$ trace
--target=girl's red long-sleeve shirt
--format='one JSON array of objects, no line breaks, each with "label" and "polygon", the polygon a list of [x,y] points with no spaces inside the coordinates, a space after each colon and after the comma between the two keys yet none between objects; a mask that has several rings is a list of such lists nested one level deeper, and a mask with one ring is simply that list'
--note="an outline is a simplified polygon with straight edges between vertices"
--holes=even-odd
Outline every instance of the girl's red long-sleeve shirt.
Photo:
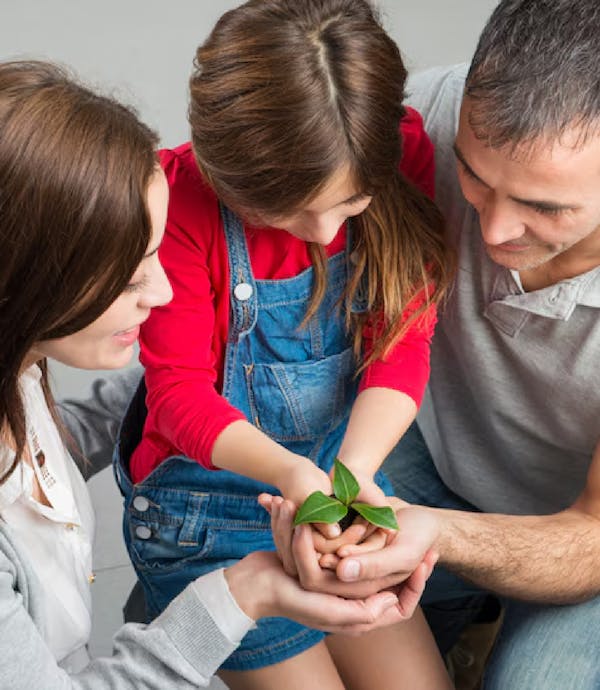
[{"label": "girl's red long-sleeve shirt", "polygon": [[[211,453],[216,438],[229,424],[246,417],[221,396],[225,349],[228,335],[230,298],[227,250],[217,198],[199,173],[189,142],[175,149],[160,151],[160,160],[171,189],[166,232],[158,254],[173,288],[173,301],[154,310],[140,332],[140,358],[146,370],[148,412],[142,439],[131,459],[131,472],[134,482],[141,481],[167,457],[181,453],[195,459],[205,467],[212,468]],[[370,387],[386,387],[406,393],[419,405],[429,374],[429,348],[435,322],[435,308],[433,304],[383,360],[377,360],[364,371],[360,383],[360,390]],[[282,230],[271,228],[253,228],[246,238],[255,279],[284,279],[295,276],[311,265],[307,244]],[[434,166],[433,147],[423,128],[422,118],[415,110],[408,109],[400,127],[403,143],[402,172],[432,198],[434,191]],[[329,257],[344,250],[346,237],[344,225],[326,250]],[[366,330],[363,343],[367,352],[373,345]],[[408,306],[412,311],[418,302]]]}]

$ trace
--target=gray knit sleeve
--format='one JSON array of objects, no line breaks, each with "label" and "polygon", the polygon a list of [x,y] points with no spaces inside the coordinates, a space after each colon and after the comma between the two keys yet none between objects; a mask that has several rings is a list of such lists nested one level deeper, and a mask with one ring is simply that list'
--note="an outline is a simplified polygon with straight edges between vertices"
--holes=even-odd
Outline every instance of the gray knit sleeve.
[{"label": "gray knit sleeve", "polygon": [[[115,374],[108,378],[97,379],[93,384],[90,396],[85,399],[63,399],[58,404],[58,410],[64,424],[86,461],[77,463],[86,480],[110,464],[113,449],[121,420],[143,374],[141,365]],[[78,460],[74,452],[74,458]]]},{"label": "gray knit sleeve", "polygon": [[[15,690],[30,690],[40,688],[47,690],[163,690],[167,688],[190,689],[208,685],[211,676],[238,645],[224,635],[218,623],[210,615],[203,601],[202,588],[189,585],[150,626],[134,624],[124,625],[114,636],[113,656],[95,659],[80,673],[70,675],[58,666],[44,640],[40,584],[27,562],[1,525],[0,521],[0,675],[0,687]],[[252,627],[252,620],[242,617],[241,630]],[[226,586],[224,577],[221,585],[216,579],[211,586]]]}]

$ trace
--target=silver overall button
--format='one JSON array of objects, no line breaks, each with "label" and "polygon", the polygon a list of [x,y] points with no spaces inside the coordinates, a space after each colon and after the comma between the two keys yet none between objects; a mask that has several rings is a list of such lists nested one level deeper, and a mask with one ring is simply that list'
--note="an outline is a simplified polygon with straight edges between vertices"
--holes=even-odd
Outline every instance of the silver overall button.
[{"label": "silver overall button", "polygon": [[253,293],[253,289],[251,285],[247,283],[240,283],[234,287],[234,295],[238,301],[247,301],[251,297]]},{"label": "silver overall button", "polygon": [[136,536],[141,539],[145,540],[149,539],[152,535],[151,529],[144,525],[136,527],[135,532]]},{"label": "silver overall button", "polygon": [[144,512],[149,508],[150,504],[149,500],[143,496],[136,496],[133,501],[133,506],[137,511]]}]

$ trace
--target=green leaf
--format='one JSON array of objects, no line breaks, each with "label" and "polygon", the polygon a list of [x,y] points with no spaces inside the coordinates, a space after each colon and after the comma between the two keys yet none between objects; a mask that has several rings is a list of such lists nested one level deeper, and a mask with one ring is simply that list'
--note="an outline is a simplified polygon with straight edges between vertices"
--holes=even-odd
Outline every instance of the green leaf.
[{"label": "green leaf", "polygon": [[399,528],[394,511],[388,506],[378,507],[363,503],[357,502],[351,505],[361,516],[371,523],[382,528],[398,530]]},{"label": "green leaf", "polygon": [[341,461],[336,458],[334,462],[334,472],[333,487],[335,496],[346,506],[350,505],[354,499],[358,496],[360,489],[358,482],[352,473]]},{"label": "green leaf", "polygon": [[319,490],[310,494],[297,511],[294,521],[294,525],[306,523],[336,523],[347,514],[347,507],[334,498],[327,496]]}]

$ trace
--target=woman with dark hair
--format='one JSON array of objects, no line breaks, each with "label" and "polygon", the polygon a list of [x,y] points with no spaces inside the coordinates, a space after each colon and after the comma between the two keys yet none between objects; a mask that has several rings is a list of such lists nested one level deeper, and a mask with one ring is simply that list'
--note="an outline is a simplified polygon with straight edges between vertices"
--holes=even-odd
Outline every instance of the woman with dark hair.
[{"label": "woman with dark hair", "polygon": [[114,656],[90,661],[87,650],[91,621],[92,546],[94,517],[86,485],[63,440],[48,384],[46,362],[48,357],[76,367],[110,369],[128,363],[140,328],[154,306],[166,304],[173,294],[157,256],[167,214],[168,186],[155,154],[156,137],[129,109],[74,82],[63,70],[42,62],[0,63],[0,660],[0,687],[14,690],[81,688],[193,688],[207,684],[209,677],[260,615],[284,615],[333,630],[358,631],[372,627],[379,616],[383,622],[409,617],[423,588],[428,566],[423,564],[399,603],[389,592],[358,602],[304,592],[282,569],[275,554],[257,553],[228,568],[193,581],[150,626],[126,625],[116,634]]},{"label": "woman with dark hair", "polygon": [[[274,549],[268,515],[256,505],[262,491],[281,494],[298,506],[312,491],[333,492],[329,471],[336,455],[350,468],[362,486],[359,500],[384,506],[392,487],[376,471],[414,418],[429,374],[428,356],[436,309],[449,281],[450,266],[444,242],[442,218],[428,195],[433,188],[433,151],[418,114],[402,105],[406,72],[397,46],[383,30],[370,3],[363,0],[251,0],[224,14],[198,52],[190,86],[191,143],[160,154],[172,194],[161,257],[174,289],[174,301],[156,310],[141,331],[141,359],[146,368],[147,415],[143,431],[125,426],[117,473],[125,501],[125,535],[131,558],[145,591],[149,617],[157,616],[189,580],[260,549]],[[409,625],[350,640],[324,634],[282,619],[261,621],[223,665],[219,674],[230,687],[441,688],[449,684],[424,620],[419,613]],[[340,545],[335,526],[320,526],[314,540],[322,554]],[[360,523],[349,528],[341,541],[365,536]]]}]

